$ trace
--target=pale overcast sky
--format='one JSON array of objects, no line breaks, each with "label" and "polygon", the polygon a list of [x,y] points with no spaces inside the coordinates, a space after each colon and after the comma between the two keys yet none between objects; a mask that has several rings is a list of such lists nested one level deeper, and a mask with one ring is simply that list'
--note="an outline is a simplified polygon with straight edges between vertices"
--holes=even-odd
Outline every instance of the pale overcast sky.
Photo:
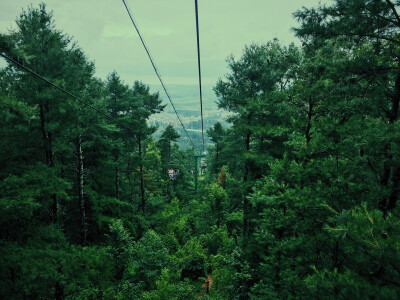
[{"label": "pale overcast sky", "polygon": [[[240,56],[245,45],[253,42],[262,43],[277,38],[284,44],[297,43],[291,28],[297,24],[292,14],[303,6],[309,7],[317,5],[321,0],[199,0],[199,13],[200,35],[203,81],[205,85],[212,85],[227,72],[225,60],[231,53],[236,57]],[[121,0],[46,0],[47,8],[53,11],[56,27],[73,37],[91,60],[95,61],[97,76],[103,78],[115,69],[126,82],[130,84],[136,79],[149,84],[156,84],[158,80],[154,72]],[[197,75],[197,62],[194,0],[127,0],[134,17],[166,84],[196,84],[198,80]],[[0,31],[4,33],[8,29],[16,27],[15,20],[23,8],[27,8],[30,3],[36,8],[43,1],[25,0],[0,0]]]}]

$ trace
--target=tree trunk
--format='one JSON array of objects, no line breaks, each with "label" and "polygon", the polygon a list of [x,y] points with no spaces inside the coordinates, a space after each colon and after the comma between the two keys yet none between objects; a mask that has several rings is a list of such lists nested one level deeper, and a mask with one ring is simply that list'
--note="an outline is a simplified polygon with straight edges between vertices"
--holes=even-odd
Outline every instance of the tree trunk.
[{"label": "tree trunk", "polygon": [[[246,192],[244,192],[243,207],[243,236],[245,243],[248,237],[248,223],[249,205],[249,201],[246,196]],[[245,168],[243,178],[244,183],[246,183],[248,179],[249,171],[248,163],[246,158],[245,164]],[[250,140],[251,134],[247,132],[246,139],[246,153],[249,151],[250,147]]]},{"label": "tree trunk", "polygon": [[219,157],[219,152],[218,141],[216,144],[216,162],[218,165]]},{"label": "tree trunk", "polygon": [[120,188],[120,173],[118,163],[118,157],[116,160],[116,165],[115,169],[116,173],[115,184],[115,198],[118,199],[120,198],[120,192],[119,194]]},{"label": "tree trunk", "polygon": [[80,135],[79,135],[77,139],[77,159],[78,157],[77,166],[77,174],[78,190],[78,194],[80,211],[81,233],[81,244],[84,245],[86,244],[87,234],[86,214],[85,209],[84,186],[84,167],[82,145],[82,139]]},{"label": "tree trunk", "polygon": [[144,182],[143,172],[142,153],[142,147],[141,138],[139,135],[138,140],[139,155],[140,163],[140,186],[141,200],[142,212],[144,215],[145,211],[145,204],[146,206]]},{"label": "tree trunk", "polygon": [[[245,161],[245,168],[243,177],[243,181],[245,186],[245,190],[242,195],[243,199],[243,242],[242,246],[243,254],[243,265],[247,264],[248,256],[248,252],[247,248],[249,240],[249,221],[248,221],[250,213],[250,205],[249,201],[247,197],[246,184],[248,180],[249,170],[247,159]],[[249,284],[247,279],[244,279],[242,287],[242,295],[241,299],[249,299],[248,292],[249,294]],[[250,148],[250,142],[251,134],[249,131],[246,135],[246,139],[245,143],[246,155]]]},{"label": "tree trunk", "polygon": [[[54,160],[52,150],[52,137],[51,133],[46,130],[46,126],[45,109],[47,113],[49,110],[48,105],[39,104],[40,112],[41,130],[42,134],[44,151],[45,152],[46,164],[53,169],[54,165]],[[59,223],[59,211],[60,211],[58,198],[56,194],[52,194],[51,197],[53,203],[51,208],[52,216],[51,216],[54,223]]]},{"label": "tree trunk", "polygon": [[310,98],[309,101],[309,107],[307,115],[308,119],[307,120],[307,126],[305,135],[306,137],[306,145],[308,149],[309,145],[311,138],[311,133],[310,135],[311,127],[311,122],[313,114],[313,104]]},{"label": "tree trunk", "polygon": [[169,140],[169,145],[168,143],[169,149],[168,156],[169,162],[170,165],[171,161],[171,140]]},{"label": "tree trunk", "polygon": [[135,198],[134,193],[135,189],[134,186],[134,173],[132,165],[131,159],[129,156],[128,163],[128,175],[130,187],[130,198],[132,206],[133,207],[135,202]]},{"label": "tree trunk", "polygon": [[[385,214],[390,210],[394,209],[396,205],[399,196],[400,188],[399,184],[400,176],[400,167],[393,167],[393,156],[390,154],[391,150],[390,143],[386,147],[385,156],[385,160],[383,173],[381,177],[380,183],[384,189],[389,189],[389,193],[388,196],[383,197],[379,203],[379,207]],[[398,114],[400,99],[400,72],[399,72],[396,79],[395,84],[395,91],[391,99],[392,101],[391,110],[388,116],[389,124],[393,126],[393,125],[398,118]]]},{"label": "tree trunk", "polygon": [[41,129],[43,141],[43,146],[45,154],[46,164],[49,165],[50,165],[50,156],[48,148],[48,142],[47,133],[45,127],[45,118],[44,109],[42,104],[39,105],[40,111]]},{"label": "tree trunk", "polygon": [[[64,291],[64,287],[58,280],[55,284],[54,299],[58,300],[62,300],[65,299]],[[62,275],[63,272],[62,267],[58,267],[58,274]]]}]

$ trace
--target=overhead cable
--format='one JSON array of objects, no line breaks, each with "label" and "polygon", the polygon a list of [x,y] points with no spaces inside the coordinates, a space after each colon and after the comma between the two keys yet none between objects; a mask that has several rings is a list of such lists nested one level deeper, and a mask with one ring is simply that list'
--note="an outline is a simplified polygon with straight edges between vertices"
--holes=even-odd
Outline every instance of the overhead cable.
[{"label": "overhead cable", "polygon": [[195,148],[196,148],[185,127],[176,109],[168,92],[160,74],[149,51],[149,50],[144,41],[131,12],[125,0],[122,0],[130,18],[132,23],[135,28],[135,29],[148,56],[155,72],[162,86],[164,91],[167,96],[180,123],[184,131],[188,137],[194,149]]},{"label": "overhead cable", "polygon": [[203,112],[202,96],[202,92],[201,73],[201,68],[200,51],[200,47],[199,30],[198,11],[198,4],[197,0],[195,0],[195,7],[196,23],[197,43],[198,63],[199,82],[200,100],[201,116],[202,134],[203,154],[205,151],[204,132]]},{"label": "overhead cable", "polygon": [[81,99],[69,92],[63,88],[55,84],[37,73],[24,65],[18,62],[12,58],[0,52],[0,56],[4,57],[5,59],[9,61],[28,72],[40,79],[44,81],[50,85],[68,95],[73,98],[77,101],[83,104],[89,108],[95,111],[99,114],[108,119],[114,122],[124,128],[135,134],[136,134],[133,130],[122,123],[116,119],[87,102]]}]

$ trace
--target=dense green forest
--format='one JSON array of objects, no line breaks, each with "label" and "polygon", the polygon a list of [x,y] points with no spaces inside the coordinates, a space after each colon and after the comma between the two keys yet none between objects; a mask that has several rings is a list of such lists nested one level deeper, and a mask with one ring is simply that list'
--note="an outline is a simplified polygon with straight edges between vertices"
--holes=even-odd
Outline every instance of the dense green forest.
[{"label": "dense green forest", "polygon": [[[214,144],[208,148],[206,176],[201,177],[196,192],[192,172],[197,150],[179,146],[180,134],[169,125],[156,140],[152,134],[158,129],[148,125],[148,119],[166,108],[158,93],[151,93],[148,85],[139,81],[127,84],[114,70],[105,80],[94,77],[95,66],[71,38],[55,27],[51,12],[44,6],[26,8],[17,18],[15,30],[0,34],[0,52],[28,67],[119,122],[113,122],[10,62],[0,72],[0,299],[206,299],[205,281],[209,279],[209,299],[400,299],[400,212],[398,202],[400,190],[400,0],[337,0],[328,5],[294,12],[299,25],[294,30],[302,45],[282,45],[278,40],[245,46],[241,58],[228,57],[229,73],[214,86],[219,108],[230,112],[228,128],[217,123],[206,132]],[[167,173],[171,167],[180,170],[176,180],[170,180]]]}]

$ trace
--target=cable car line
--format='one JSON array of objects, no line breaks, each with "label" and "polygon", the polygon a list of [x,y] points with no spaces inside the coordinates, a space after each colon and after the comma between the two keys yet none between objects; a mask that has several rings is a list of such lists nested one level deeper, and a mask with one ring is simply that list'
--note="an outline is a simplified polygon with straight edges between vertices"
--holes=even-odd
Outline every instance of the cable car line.
[{"label": "cable car line", "polygon": [[44,81],[50,85],[68,95],[73,98],[77,101],[83,104],[89,108],[95,111],[99,114],[108,119],[112,121],[131,132],[135,134],[137,133],[116,119],[87,102],[74,95],[63,88],[55,84],[39,74],[8,56],[0,52],[0,56],[13,63],[19,67],[30,73],[40,79]]},{"label": "cable car line", "polygon": [[202,97],[202,91],[201,72],[200,49],[199,30],[198,11],[198,2],[199,1],[195,0],[195,7],[196,23],[197,43],[198,64],[199,82],[200,99],[201,117],[202,133],[203,153],[205,152],[204,132],[203,112]]},{"label": "cable car line", "polygon": [[194,149],[195,148],[196,148],[185,127],[183,123],[180,118],[178,113],[167,90],[165,85],[158,70],[146,45],[139,30],[129,9],[125,0],[122,0],[130,18],[132,23],[135,28],[136,32],[137,32],[143,46],[149,58],[155,72],[164,90],[164,91],[168,98],[180,123],[182,127],[189,139]]}]

